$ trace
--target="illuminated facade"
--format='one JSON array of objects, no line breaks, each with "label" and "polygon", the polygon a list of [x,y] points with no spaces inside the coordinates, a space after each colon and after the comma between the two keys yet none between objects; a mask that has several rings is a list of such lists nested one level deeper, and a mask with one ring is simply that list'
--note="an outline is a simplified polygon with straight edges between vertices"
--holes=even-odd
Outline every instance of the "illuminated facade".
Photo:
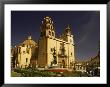
[{"label": "illuminated facade", "polygon": [[62,35],[58,38],[56,38],[55,33],[55,28],[53,24],[53,22],[50,17],[45,17],[43,21],[42,22],[40,36],[37,44],[36,42],[32,40],[32,39],[30,35],[27,40],[26,40],[18,46],[14,48],[13,47],[12,54],[12,61],[14,68],[15,66],[17,67],[24,68],[30,66],[34,66],[35,68],[37,64],[38,67],[43,67],[45,68],[52,67],[56,66],[60,68],[71,68],[74,61],[75,61],[74,50],[74,37],[71,32],[71,27],[70,29],[69,24]]}]

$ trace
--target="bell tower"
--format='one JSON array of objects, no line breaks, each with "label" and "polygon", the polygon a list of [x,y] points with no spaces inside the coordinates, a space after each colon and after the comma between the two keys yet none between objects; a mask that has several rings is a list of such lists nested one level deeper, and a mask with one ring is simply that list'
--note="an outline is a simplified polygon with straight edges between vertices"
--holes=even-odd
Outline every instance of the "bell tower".
[{"label": "bell tower", "polygon": [[68,25],[65,30],[62,36],[62,39],[67,42],[68,42],[68,67],[71,67],[72,62],[75,61],[74,46],[75,48],[74,42],[74,38],[71,32],[71,29],[69,25]]},{"label": "bell tower", "polygon": [[63,39],[68,42],[74,45],[73,36],[71,32],[71,29],[69,25],[68,25],[65,30],[63,35]]},{"label": "bell tower", "polygon": [[71,30],[69,25],[68,25],[65,30],[65,34],[68,36],[72,35],[71,34]]},{"label": "bell tower", "polygon": [[55,37],[55,33],[54,29],[53,22],[50,17],[46,16],[42,22],[41,28],[41,32],[40,37],[42,38],[43,37],[54,38]]},{"label": "bell tower", "polygon": [[54,29],[55,31],[53,24],[53,22],[50,17],[46,16],[42,22],[40,29],[41,27],[41,31],[39,41],[39,46],[38,61],[38,67],[48,67],[50,65],[51,61],[50,57],[51,59],[50,54],[50,49],[51,47],[52,49],[54,45],[52,45],[52,47],[51,46],[52,43],[55,38],[55,33]]}]

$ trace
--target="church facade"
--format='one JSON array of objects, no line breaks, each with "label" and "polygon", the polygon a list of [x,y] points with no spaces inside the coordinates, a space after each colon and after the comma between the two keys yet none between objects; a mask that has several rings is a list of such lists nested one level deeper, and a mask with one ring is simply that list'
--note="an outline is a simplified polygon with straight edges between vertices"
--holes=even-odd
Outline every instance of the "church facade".
[{"label": "church facade", "polygon": [[24,42],[17,46],[13,48],[12,49],[12,63],[13,67],[17,67],[24,68],[30,66],[47,68],[51,67],[68,68],[72,68],[73,64],[73,62],[75,62],[74,41],[74,36],[72,34],[71,29],[68,25],[62,34],[57,39],[55,32],[55,28],[53,22],[50,17],[46,16],[42,22],[40,29],[41,29],[40,36],[38,42],[33,41],[30,35],[27,40],[24,41]]}]

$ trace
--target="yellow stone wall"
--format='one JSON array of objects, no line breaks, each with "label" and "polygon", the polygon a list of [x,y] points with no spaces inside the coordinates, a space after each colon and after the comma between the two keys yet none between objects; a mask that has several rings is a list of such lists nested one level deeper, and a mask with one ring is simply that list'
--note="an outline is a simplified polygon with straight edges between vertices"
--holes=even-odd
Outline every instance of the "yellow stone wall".
[{"label": "yellow stone wall", "polygon": [[39,66],[43,67],[47,65],[47,61],[46,54],[47,56],[46,45],[46,40],[47,39],[43,38],[39,40],[39,45],[38,58],[38,66]]},{"label": "yellow stone wall", "polygon": [[29,49],[29,53],[27,53],[27,46],[22,47],[21,45],[18,49],[19,53],[18,51],[18,64],[19,62],[18,66],[22,68],[24,68],[28,66],[29,66],[31,57],[31,49]]},{"label": "yellow stone wall", "polygon": [[[62,60],[64,60],[66,65],[68,66],[66,67],[70,67],[70,62],[73,62],[75,60],[74,53],[74,47],[72,43],[64,41],[65,40],[61,40],[56,38],[48,38],[50,37],[46,38],[47,37],[40,39],[39,42],[39,52],[38,56],[39,54],[38,59],[38,65],[41,66],[46,66],[44,65],[49,66],[51,65],[51,61],[53,60],[53,56],[51,51],[52,50],[50,49],[55,47],[56,51],[57,63],[57,65],[60,65],[58,64],[62,62]],[[59,44],[64,43],[65,51],[66,56],[67,54],[67,58],[61,58],[57,55],[60,54],[60,47],[61,45]],[[47,56],[46,54],[47,52]]]}]

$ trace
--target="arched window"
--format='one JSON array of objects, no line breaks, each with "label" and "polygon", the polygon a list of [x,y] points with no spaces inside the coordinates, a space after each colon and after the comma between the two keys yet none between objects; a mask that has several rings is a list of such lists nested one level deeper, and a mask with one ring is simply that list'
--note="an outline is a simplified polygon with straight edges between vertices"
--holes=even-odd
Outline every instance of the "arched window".
[{"label": "arched window", "polygon": [[28,62],[28,58],[26,58],[26,64]]},{"label": "arched window", "polygon": [[54,32],[52,32],[52,36],[54,36]]},{"label": "arched window", "polygon": [[22,52],[25,54],[25,51]]},{"label": "arched window", "polygon": [[71,55],[72,57],[72,53],[71,51]]},{"label": "arched window", "polygon": [[49,35],[51,35],[51,31],[49,31]]},{"label": "arched window", "polygon": [[25,47],[25,44],[23,44],[22,47]]},{"label": "arched window", "polygon": [[53,52],[53,48],[51,48],[51,52]]}]

